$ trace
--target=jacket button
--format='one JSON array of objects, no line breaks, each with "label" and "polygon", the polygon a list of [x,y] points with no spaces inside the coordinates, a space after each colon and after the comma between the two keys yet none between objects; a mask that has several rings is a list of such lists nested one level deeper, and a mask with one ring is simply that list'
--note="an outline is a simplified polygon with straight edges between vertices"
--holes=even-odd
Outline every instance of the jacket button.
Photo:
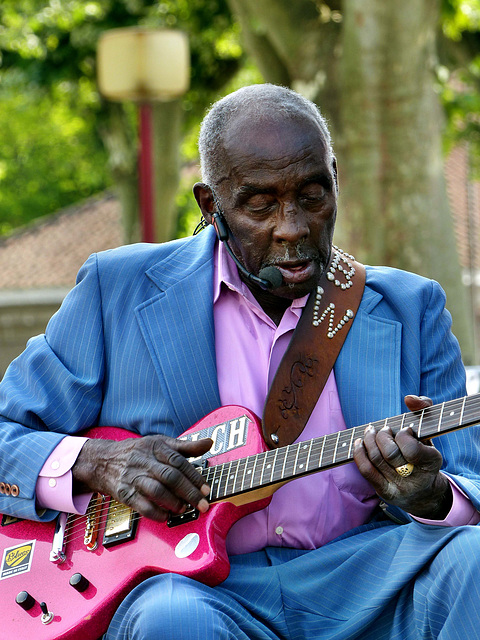
[{"label": "jacket button", "polygon": [[19,493],[20,493],[18,485],[14,484],[12,485],[11,486],[11,495],[14,497],[18,497]]},{"label": "jacket button", "polygon": [[6,486],[4,482],[0,482],[0,494],[5,494],[6,492]]}]

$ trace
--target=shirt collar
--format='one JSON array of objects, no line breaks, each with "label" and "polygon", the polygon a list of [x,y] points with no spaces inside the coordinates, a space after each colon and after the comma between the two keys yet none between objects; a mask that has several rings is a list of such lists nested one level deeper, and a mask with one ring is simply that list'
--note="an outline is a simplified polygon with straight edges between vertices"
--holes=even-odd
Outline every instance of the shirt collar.
[{"label": "shirt collar", "polygon": [[[237,268],[222,243],[217,240],[215,248],[213,302],[216,303],[222,293],[222,284],[231,290],[259,306],[257,302],[247,286],[240,278]],[[309,296],[307,295],[300,298],[292,300],[290,307],[295,314],[300,317],[301,311],[295,311],[300,310],[305,306]]]}]

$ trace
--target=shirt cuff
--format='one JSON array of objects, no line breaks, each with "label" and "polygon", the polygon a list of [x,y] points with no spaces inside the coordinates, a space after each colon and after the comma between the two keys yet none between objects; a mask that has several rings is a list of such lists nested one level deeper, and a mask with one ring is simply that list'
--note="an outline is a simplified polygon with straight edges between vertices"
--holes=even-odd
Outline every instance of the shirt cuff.
[{"label": "shirt cuff", "polygon": [[453,479],[447,476],[451,486],[453,494],[453,500],[451,509],[444,520],[434,520],[424,519],[412,516],[415,520],[421,523],[439,526],[451,526],[474,525],[480,522],[480,514],[476,509],[468,497],[456,484]]},{"label": "shirt cuff", "polygon": [[83,446],[88,438],[73,436],[66,436],[52,452],[41,469],[36,485],[36,495],[37,507],[82,515],[86,512],[92,493],[72,495],[73,475],[71,470]]}]

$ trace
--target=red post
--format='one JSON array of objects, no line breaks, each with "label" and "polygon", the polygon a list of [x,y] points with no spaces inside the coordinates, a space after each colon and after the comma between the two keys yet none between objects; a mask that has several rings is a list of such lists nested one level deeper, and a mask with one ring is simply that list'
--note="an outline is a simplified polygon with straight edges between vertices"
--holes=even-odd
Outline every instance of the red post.
[{"label": "red post", "polygon": [[146,103],[139,106],[139,157],[138,161],[139,179],[139,194],[141,226],[142,242],[155,242],[154,204],[153,175],[152,123],[152,109],[151,105]]}]

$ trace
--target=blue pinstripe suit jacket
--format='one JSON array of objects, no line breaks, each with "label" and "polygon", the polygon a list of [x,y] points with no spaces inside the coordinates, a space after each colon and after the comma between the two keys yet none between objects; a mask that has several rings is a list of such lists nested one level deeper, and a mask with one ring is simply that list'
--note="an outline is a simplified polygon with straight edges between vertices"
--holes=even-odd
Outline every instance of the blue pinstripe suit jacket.
[{"label": "blue pinstripe suit jacket", "polygon": [[[0,480],[20,486],[19,497],[0,496],[0,512],[32,519],[51,519],[52,511],[39,515],[35,509],[35,483],[46,458],[65,434],[74,434],[91,425],[114,425],[141,433],[163,433],[176,436],[220,404],[216,372],[212,295],[214,234],[211,227],[198,236],[161,245],[133,245],[91,256],[79,272],[78,282],[50,322],[45,334],[31,339],[24,353],[11,364],[0,386]],[[346,424],[351,427],[404,412],[403,397],[408,393],[427,395],[436,403],[464,395],[464,371],[457,342],[450,332],[450,316],[444,309],[444,295],[438,284],[415,275],[388,268],[368,267],[366,287],[361,306],[334,369]],[[445,458],[445,466],[480,509],[480,439],[476,426],[435,440]]]}]

